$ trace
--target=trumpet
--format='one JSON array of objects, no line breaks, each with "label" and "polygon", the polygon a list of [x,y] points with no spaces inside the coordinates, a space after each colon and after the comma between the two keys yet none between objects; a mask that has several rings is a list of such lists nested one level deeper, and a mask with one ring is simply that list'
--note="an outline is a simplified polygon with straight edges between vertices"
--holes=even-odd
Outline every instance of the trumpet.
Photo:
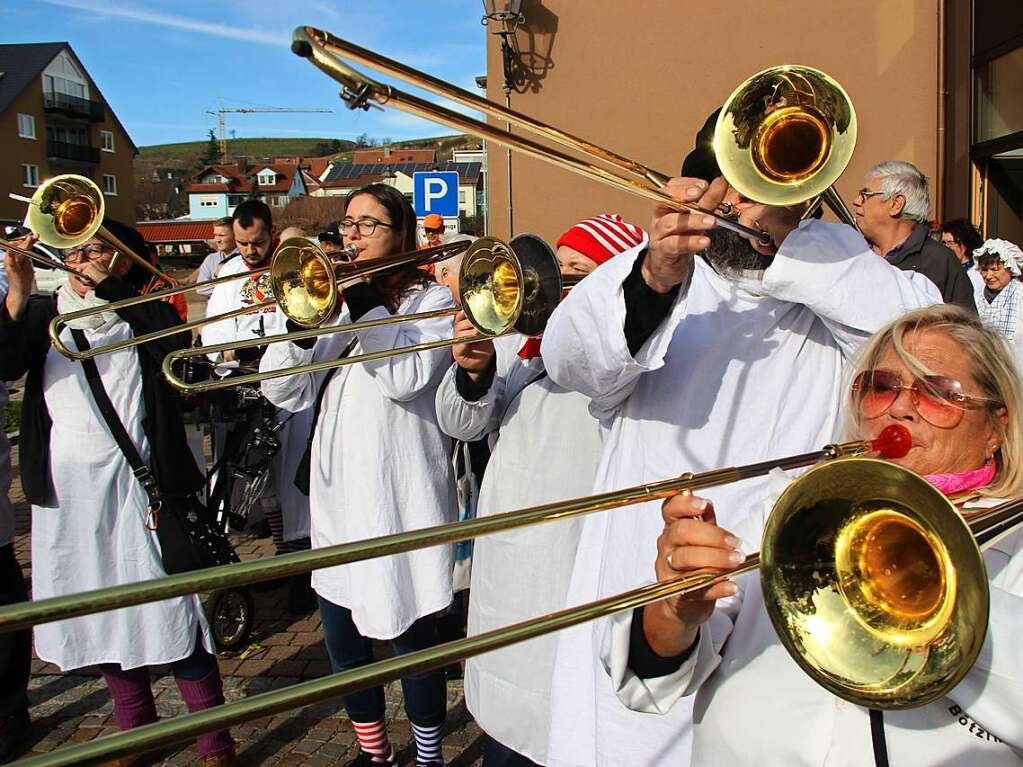
[{"label": "trumpet", "polygon": [[[123,255],[168,285],[176,285],[175,281],[132,250],[103,226],[105,211],[104,197],[98,186],[88,177],[72,174],[63,174],[44,181],[30,198],[11,193],[10,198],[29,204],[24,225],[36,234],[41,242],[56,248],[72,249],[96,236],[117,250],[110,267],[115,265],[118,258]],[[62,265],[58,266],[91,284],[90,280],[81,272]]]},{"label": "trumpet", "polygon": [[[712,213],[673,198],[664,188],[670,177],[590,142],[499,105],[316,28],[306,26],[295,29],[291,50],[343,85],[339,95],[350,109],[393,106],[412,114],[479,137],[585,177],[680,211],[713,215],[719,225],[767,245],[772,241],[767,233],[741,225],[725,211]],[[855,148],[857,124],[853,103],[839,83],[822,71],[800,65],[784,65],[759,72],[740,84],[726,101],[716,124],[714,145],[721,171],[728,182],[745,197],[768,205],[790,205],[820,198],[831,206],[841,221],[856,227],[855,220],[832,187],[847,165]],[[357,62],[500,120],[516,125],[541,138],[577,152],[580,158],[464,115],[375,80],[354,69],[344,59]],[[593,161],[614,167],[611,171]]]},{"label": "trumpet", "polygon": [[[465,251],[460,270],[460,307],[323,327],[313,327],[291,333],[171,352],[163,360],[163,371],[167,380],[180,391],[193,394],[303,373],[310,373],[412,353],[479,341],[514,332],[529,336],[540,335],[564,291],[571,288],[581,277],[561,275],[555,254],[546,242],[533,234],[521,234],[506,244],[493,238],[481,238],[473,243],[453,243],[447,247]],[[278,342],[303,340],[343,332],[356,332],[377,327],[453,316],[463,310],[476,330],[474,334],[430,341],[399,348],[215,380],[189,383],[176,373],[175,362],[195,356],[256,347]],[[305,273],[302,259],[289,259],[291,277],[280,281],[285,285],[293,283],[285,296],[300,290],[314,295],[312,302],[304,293],[296,304],[300,313],[311,307],[311,316],[319,316],[330,302],[316,286],[337,284],[325,277],[323,263],[318,263]]]}]

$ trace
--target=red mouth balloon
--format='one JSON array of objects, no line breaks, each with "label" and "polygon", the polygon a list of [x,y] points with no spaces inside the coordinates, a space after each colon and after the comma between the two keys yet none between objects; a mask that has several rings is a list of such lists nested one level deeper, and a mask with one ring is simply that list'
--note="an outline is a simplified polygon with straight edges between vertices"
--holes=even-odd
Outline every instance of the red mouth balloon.
[{"label": "red mouth balloon", "polygon": [[912,439],[910,433],[906,427],[896,424],[891,424],[883,429],[879,436],[871,442],[873,450],[883,458],[894,459],[904,457],[912,446]]}]

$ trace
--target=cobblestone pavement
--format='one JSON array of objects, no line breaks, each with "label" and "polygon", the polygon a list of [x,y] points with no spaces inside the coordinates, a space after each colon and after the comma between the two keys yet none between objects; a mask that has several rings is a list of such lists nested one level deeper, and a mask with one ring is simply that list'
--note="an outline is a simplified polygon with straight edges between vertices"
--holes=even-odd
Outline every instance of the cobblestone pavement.
[{"label": "cobblestone pavement", "polygon": [[[318,613],[296,618],[286,610],[286,588],[255,594],[255,629],[246,657],[218,657],[228,702],[329,674]],[[241,765],[340,765],[357,754],[354,734],[338,700],[248,722],[233,728]],[[111,703],[101,676],[91,668],[63,674],[54,666],[34,658],[29,692],[34,726],[29,750],[37,754],[116,732]],[[449,715],[443,749],[446,762],[453,767],[469,767],[480,763],[481,733],[464,708],[461,681],[448,683]],[[408,722],[401,704],[400,685],[396,682],[386,686],[388,728],[400,764],[414,764],[415,751]],[[15,480],[10,493],[17,515],[16,555],[30,577],[30,548],[29,511],[17,479],[17,448],[13,452]],[[171,675],[161,672],[153,681],[160,718],[179,716],[186,712]],[[244,560],[272,555],[270,540],[235,535],[236,548]],[[198,763],[194,745],[162,751],[156,764],[180,766]]]}]

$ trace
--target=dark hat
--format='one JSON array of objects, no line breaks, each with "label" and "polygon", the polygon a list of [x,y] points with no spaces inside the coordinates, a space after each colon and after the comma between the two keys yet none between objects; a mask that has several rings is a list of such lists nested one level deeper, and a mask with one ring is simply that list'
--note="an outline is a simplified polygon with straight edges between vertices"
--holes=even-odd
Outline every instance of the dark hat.
[{"label": "dark hat", "polygon": [[[135,228],[105,216],[103,223],[104,228],[120,241],[135,254],[142,258],[152,265],[153,261],[153,256],[143,236]],[[152,275],[132,260],[132,266],[123,279],[139,290],[145,287],[151,279]]]},{"label": "dark hat", "polygon": [[680,176],[699,178],[709,182],[722,174],[715,157],[713,143],[715,126],[721,110],[719,107],[709,116],[696,136],[695,147],[683,160]]},{"label": "dark hat", "polygon": [[317,235],[317,239],[321,242],[329,242],[341,245],[342,241],[341,221],[335,221],[330,223],[324,231]]}]

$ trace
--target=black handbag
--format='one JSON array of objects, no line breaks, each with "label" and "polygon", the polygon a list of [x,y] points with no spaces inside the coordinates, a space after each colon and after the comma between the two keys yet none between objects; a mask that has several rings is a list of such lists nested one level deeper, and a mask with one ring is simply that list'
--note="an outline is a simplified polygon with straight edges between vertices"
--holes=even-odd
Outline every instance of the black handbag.
[{"label": "black handbag", "polygon": [[[169,575],[241,561],[222,531],[213,524],[208,511],[195,494],[185,495],[166,495],[161,491],[151,470],[143,461],[116,412],[104,387],[94,360],[85,358],[82,363],[86,379],[94,399],[112,436],[147,495],[149,507],[146,525],[155,531],[160,545],[164,569]],[[90,348],[83,332],[73,328],[72,335],[79,350],[85,350]]]}]

